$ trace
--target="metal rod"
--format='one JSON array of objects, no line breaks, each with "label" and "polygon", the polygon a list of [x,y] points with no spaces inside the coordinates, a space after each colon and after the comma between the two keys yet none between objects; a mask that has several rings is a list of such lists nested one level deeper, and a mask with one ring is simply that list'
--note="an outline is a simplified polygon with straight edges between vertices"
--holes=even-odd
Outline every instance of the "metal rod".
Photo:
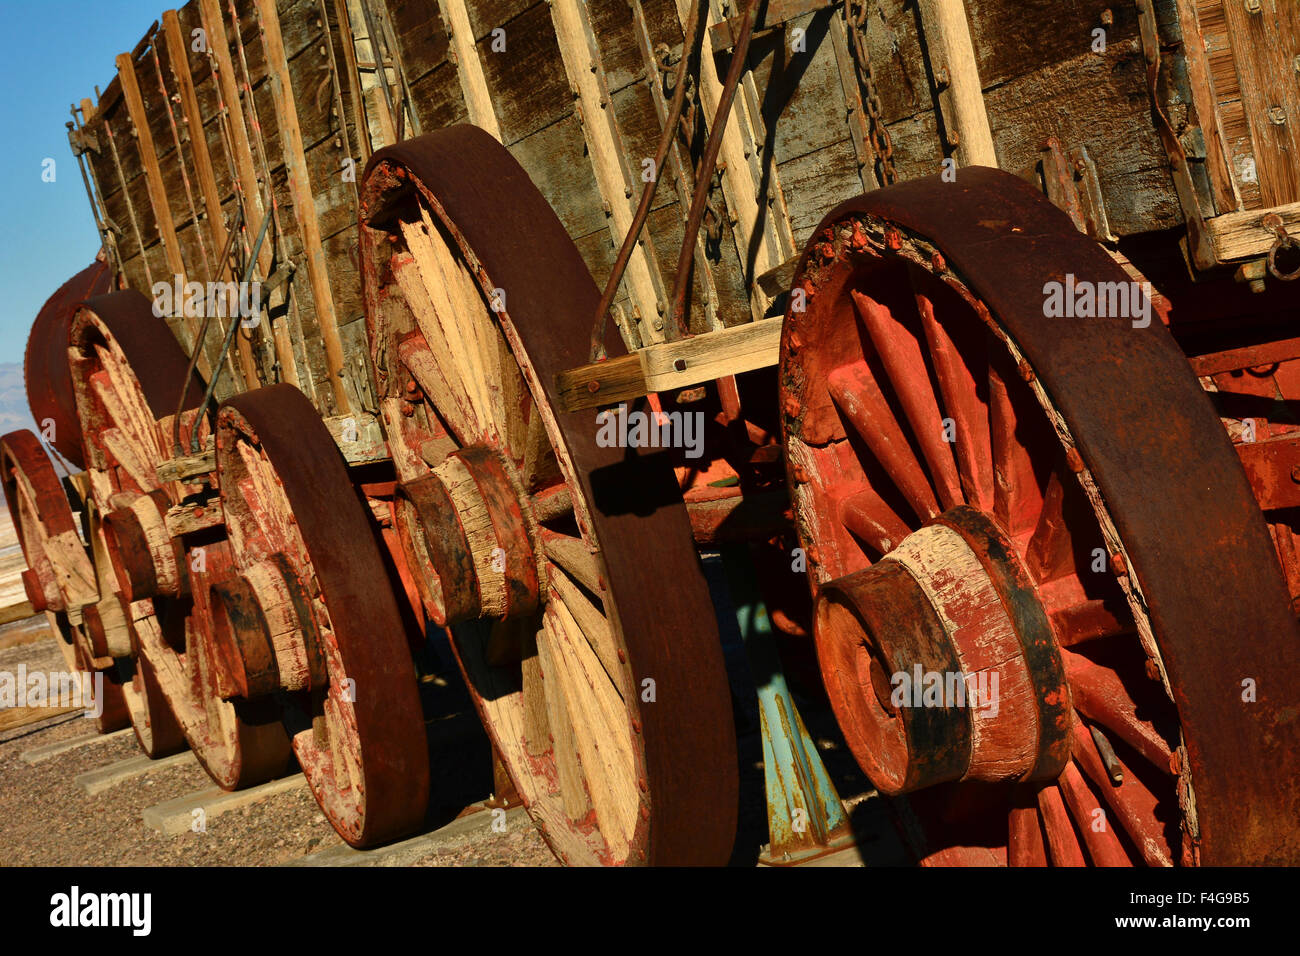
[{"label": "metal rod", "polygon": [[[176,456],[183,455],[183,448],[180,439],[180,425],[185,395],[188,390],[188,384],[196,366],[199,355],[210,324],[211,313],[205,308],[205,314],[199,330],[196,343],[189,360],[188,366],[173,422],[173,449]],[[237,210],[238,219],[233,229],[228,232],[225,246],[217,263],[218,268],[215,276],[219,278],[221,266],[231,254],[236,233],[242,230],[242,210]],[[237,273],[232,269],[232,275]]]},{"label": "metal rod", "polygon": [[[229,351],[234,338],[235,331],[241,326],[241,316],[235,316],[226,331],[216,369],[211,381],[207,385],[203,399],[195,418],[195,427],[191,430],[190,447],[191,454],[197,454],[199,430],[197,426],[210,402],[220,375],[221,365]],[[241,283],[246,286],[250,280],[273,213],[269,211],[264,214],[262,223]],[[188,388],[188,377],[183,388]]]},{"label": "metal rod", "polygon": [[[692,6],[684,37],[682,56],[677,68],[673,99],[663,128],[654,159],[654,177],[645,185],[634,217],[619,252],[597,308],[591,339],[590,360],[596,362],[605,358],[604,340],[607,327],[608,313],[650,209],[664,163],[677,133],[677,123],[683,108],[685,97],[687,65],[701,32],[698,28],[700,21],[698,6]],[[690,235],[683,240],[690,245],[682,248],[694,247],[696,236]]]},{"label": "metal rod", "polygon": [[716,110],[708,141],[697,172],[694,194],[675,274],[672,313],[673,323],[669,331],[675,329],[682,338],[689,335],[688,324],[683,316],[695,244],[708,198],[709,190],[726,123],[745,64],[758,8],[767,0],[750,0],[740,27],[740,32]]}]

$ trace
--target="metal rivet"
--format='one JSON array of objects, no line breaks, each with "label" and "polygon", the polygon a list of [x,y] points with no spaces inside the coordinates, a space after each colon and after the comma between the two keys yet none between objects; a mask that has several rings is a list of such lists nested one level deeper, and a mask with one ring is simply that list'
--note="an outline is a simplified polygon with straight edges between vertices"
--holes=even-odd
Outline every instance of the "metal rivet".
[{"label": "metal rivet", "polygon": [[1244,5],[1247,12],[1251,14],[1257,14],[1261,12],[1261,0],[1245,0]]}]

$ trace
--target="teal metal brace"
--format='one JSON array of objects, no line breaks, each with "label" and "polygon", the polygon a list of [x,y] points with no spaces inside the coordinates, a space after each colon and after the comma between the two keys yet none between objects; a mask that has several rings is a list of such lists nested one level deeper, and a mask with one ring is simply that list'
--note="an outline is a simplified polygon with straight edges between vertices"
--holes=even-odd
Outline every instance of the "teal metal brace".
[{"label": "teal metal brace", "polygon": [[837,791],[790,695],[772,631],[772,623],[758,590],[752,561],[746,548],[736,547],[722,550],[721,557],[740,633],[743,639],[757,691],[761,726],[770,843],[760,861],[771,865],[793,865],[849,847],[854,843],[851,827]]}]

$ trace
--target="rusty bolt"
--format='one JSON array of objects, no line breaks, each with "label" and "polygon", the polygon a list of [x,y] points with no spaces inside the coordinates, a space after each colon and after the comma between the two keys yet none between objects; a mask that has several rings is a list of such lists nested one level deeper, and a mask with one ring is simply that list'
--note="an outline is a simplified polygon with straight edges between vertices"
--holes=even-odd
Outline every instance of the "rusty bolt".
[{"label": "rusty bolt", "polygon": [[784,404],[784,411],[789,418],[796,418],[801,410],[801,404],[795,396],[791,395],[786,397]]},{"label": "rusty bolt", "polygon": [[650,818],[650,812],[649,807],[643,804],[641,807],[640,812],[642,819],[648,821]]},{"label": "rusty bolt", "polygon": [[937,272],[942,272],[946,270],[946,262],[942,254],[937,249],[932,253],[931,260],[932,268]]},{"label": "rusty bolt", "polygon": [[1067,450],[1066,457],[1067,463],[1072,472],[1079,473],[1084,470],[1084,463],[1077,448],[1072,447]]},{"label": "rusty bolt", "polygon": [[1027,383],[1032,383],[1035,378],[1034,371],[1027,360],[1023,360],[1018,364],[1018,369],[1021,379]]},{"label": "rusty bolt", "polygon": [[1113,25],[1114,19],[1113,12],[1109,7],[1103,10],[1101,17],[1101,23],[1106,26]]},{"label": "rusty bolt", "polygon": [[1300,484],[1300,463],[1291,469],[1290,475],[1293,482]]},{"label": "rusty bolt", "polygon": [[1122,576],[1127,575],[1127,565],[1122,553],[1116,552],[1109,556],[1110,563],[1113,571],[1117,576]]},{"label": "rusty bolt", "polygon": [[631,718],[631,726],[634,732],[639,734],[641,731],[641,722],[636,718]]},{"label": "rusty bolt", "polygon": [[648,785],[646,779],[642,777],[637,779],[639,789],[643,792],[648,792]]},{"label": "rusty bolt", "polygon": [[621,663],[625,663],[626,659],[625,652],[620,648],[617,652],[618,659]]},{"label": "rusty bolt", "polygon": [[1169,762],[1170,772],[1175,775],[1180,775],[1182,768],[1181,750],[1173,750],[1170,755]]},{"label": "rusty bolt", "polygon": [[1261,0],[1244,0],[1244,5],[1247,12],[1251,14],[1259,14],[1261,11]]},{"label": "rusty bolt", "polygon": [[1146,674],[1150,680],[1156,681],[1160,680],[1160,670],[1158,665],[1154,658],[1147,658],[1145,668]]},{"label": "rusty bolt", "polygon": [[410,417],[415,413],[415,405],[408,401],[402,401],[401,411],[404,417]]},{"label": "rusty bolt", "polygon": [[594,394],[599,391],[600,387],[600,382],[597,380],[593,380],[588,383],[587,388],[589,392]]},{"label": "rusty bolt", "polygon": [[1275,125],[1285,125],[1286,121],[1286,112],[1281,106],[1272,106],[1269,111],[1269,120]]},{"label": "rusty bolt", "polygon": [[685,359],[679,358],[674,360],[673,365],[674,370],[678,372],[682,372],[686,371],[687,364]]},{"label": "rusty bolt", "polygon": [[807,483],[808,479],[808,474],[806,469],[801,463],[795,463],[792,468],[792,475],[797,483]]},{"label": "rusty bolt", "polygon": [[901,234],[891,226],[886,228],[885,233],[885,242],[888,249],[892,251],[896,251],[901,248],[902,242]]}]

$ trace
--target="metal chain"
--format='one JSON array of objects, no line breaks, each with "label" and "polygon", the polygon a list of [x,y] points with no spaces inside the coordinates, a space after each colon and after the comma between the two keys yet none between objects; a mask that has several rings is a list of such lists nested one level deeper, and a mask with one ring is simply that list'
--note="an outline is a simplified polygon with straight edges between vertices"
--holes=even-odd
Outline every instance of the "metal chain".
[{"label": "metal chain", "polygon": [[845,16],[847,29],[853,50],[855,69],[870,122],[869,131],[878,166],[877,179],[885,186],[896,181],[891,137],[885,125],[882,106],[866,41],[868,15],[867,0],[845,0]]}]

